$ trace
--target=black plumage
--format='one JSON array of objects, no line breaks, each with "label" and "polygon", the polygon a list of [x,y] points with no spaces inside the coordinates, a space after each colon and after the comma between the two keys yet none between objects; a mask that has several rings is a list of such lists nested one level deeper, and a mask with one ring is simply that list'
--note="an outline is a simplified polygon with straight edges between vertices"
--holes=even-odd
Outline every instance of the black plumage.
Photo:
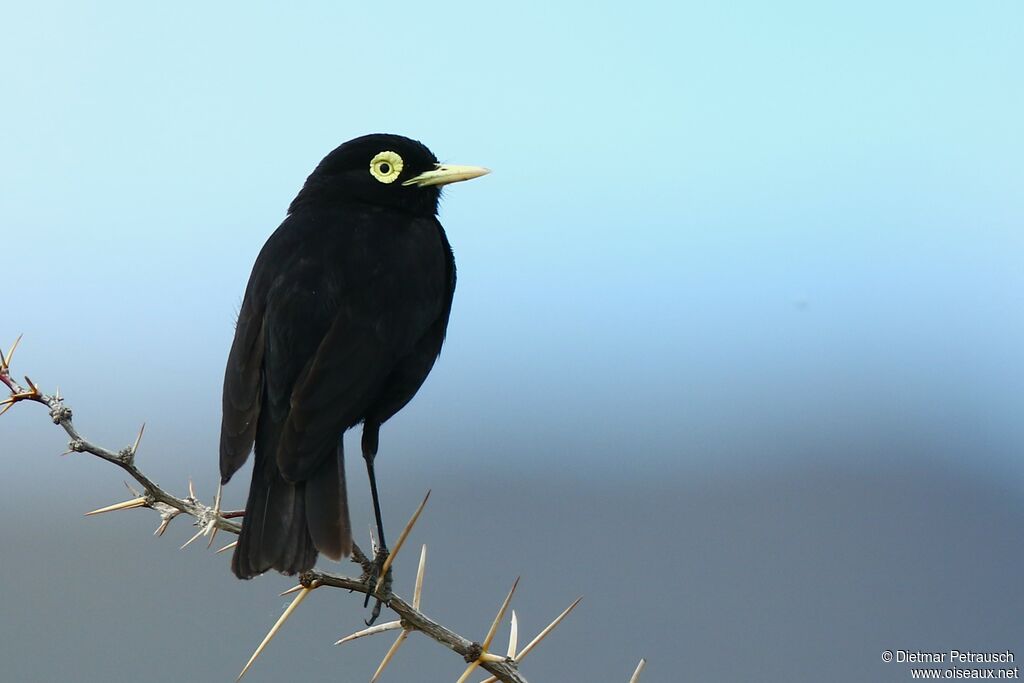
[{"label": "black plumage", "polygon": [[380,426],[410,401],[429,373],[444,341],[456,280],[455,263],[447,237],[436,216],[441,185],[485,174],[486,169],[440,165],[429,149],[415,141],[395,135],[368,135],[343,144],[322,159],[292,203],[287,217],[265,244],[254,265],[243,300],[225,373],[220,454],[221,479],[226,484],[254,449],[255,463],[242,530],[231,566],[238,578],[249,578],[271,569],[290,574],[311,569],[319,552],[335,560],[350,553],[352,542],[347,504],[342,437],[347,429],[363,423],[362,448],[370,476],[377,520],[381,527],[373,469]]}]

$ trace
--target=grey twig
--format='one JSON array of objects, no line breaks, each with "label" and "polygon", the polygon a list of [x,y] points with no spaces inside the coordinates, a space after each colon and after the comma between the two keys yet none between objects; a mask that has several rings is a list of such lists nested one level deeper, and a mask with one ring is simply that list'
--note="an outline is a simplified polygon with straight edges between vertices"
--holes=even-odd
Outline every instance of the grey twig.
[{"label": "grey twig", "polygon": [[135,464],[136,453],[142,436],[142,429],[133,445],[114,451],[94,443],[82,436],[73,421],[73,411],[59,394],[45,394],[29,378],[25,378],[28,388],[24,387],[10,375],[10,358],[0,352],[0,381],[8,387],[10,394],[2,403],[5,411],[18,402],[26,401],[38,403],[46,406],[53,422],[64,430],[70,439],[68,452],[89,453],[119,467],[130,475],[143,489],[144,503],[135,507],[146,507],[156,510],[167,522],[178,514],[183,513],[193,517],[199,526],[220,529],[237,534],[240,530],[240,525],[222,515],[212,507],[198,501],[191,490],[188,497],[178,497],[168,492],[146,476]]},{"label": "grey twig", "polygon": [[[481,653],[480,643],[472,641],[437,622],[396,594],[379,595],[373,592],[373,586],[363,580],[315,570],[300,575],[300,582],[304,587],[312,588],[328,586],[384,598],[385,605],[398,615],[403,627],[418,631],[455,652],[469,662],[479,657]],[[481,666],[505,683],[526,683],[526,679],[519,673],[513,660],[497,662],[481,662]]]}]

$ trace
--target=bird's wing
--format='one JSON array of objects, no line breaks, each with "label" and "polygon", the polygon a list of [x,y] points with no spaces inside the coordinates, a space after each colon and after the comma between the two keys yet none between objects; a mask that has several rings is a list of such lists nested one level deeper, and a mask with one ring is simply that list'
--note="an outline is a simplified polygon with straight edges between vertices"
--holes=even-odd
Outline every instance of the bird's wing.
[{"label": "bird's wing", "polygon": [[[238,316],[235,332],[225,371],[222,405],[223,409],[220,444],[220,464],[223,484],[244,464],[254,446],[262,414],[269,407],[264,404],[267,379],[265,368],[267,349],[272,341],[267,318],[268,294],[281,284],[280,272],[287,272],[302,237],[297,231],[289,227],[291,221],[286,219],[265,243],[253,267]],[[275,397],[270,394],[271,404]]]},{"label": "bird's wing", "polygon": [[355,313],[351,308],[341,307],[314,354],[308,361],[296,381],[290,397],[290,409],[282,431],[277,454],[278,467],[286,479],[296,481],[306,480],[317,467],[324,453],[331,454],[342,431],[360,421],[394,364],[395,338],[388,333],[387,312],[379,311],[372,315]]},{"label": "bird's wing", "polygon": [[264,353],[264,332],[262,302],[248,292],[239,314],[234,338],[226,367],[222,402],[223,412],[220,445],[220,466],[222,479],[225,483],[244,463],[253,446],[261,407],[262,385],[262,365]]}]

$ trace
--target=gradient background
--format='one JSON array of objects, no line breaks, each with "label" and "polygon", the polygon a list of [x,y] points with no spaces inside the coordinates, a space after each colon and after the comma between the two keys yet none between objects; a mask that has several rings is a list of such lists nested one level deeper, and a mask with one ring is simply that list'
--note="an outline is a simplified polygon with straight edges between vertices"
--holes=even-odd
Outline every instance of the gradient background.
[{"label": "gradient background", "polygon": [[[424,140],[442,160],[490,166],[494,175],[448,190],[441,215],[459,260],[459,287],[445,352],[416,400],[384,428],[379,463],[386,522],[396,532],[427,487],[435,494],[411,542],[430,544],[425,610],[465,635],[481,638],[512,578],[523,575],[515,605],[527,638],[581,593],[583,605],[522,668],[531,681],[626,681],[641,655],[651,660],[644,680],[908,681],[908,665],[881,663],[882,649],[1009,649],[1024,657],[1023,447],[1024,251],[1024,11],[1019,3],[741,3],[498,4],[445,1],[349,8],[326,2],[269,7],[259,3],[24,3],[5,7],[0,49],[0,197],[3,273],[0,344],[26,333],[14,367],[51,391],[59,384],[85,436],[110,447],[129,444],[143,420],[148,426],[138,462],[154,479],[181,495],[188,477],[212,500],[223,364],[250,264],[309,171],[333,146],[362,133],[389,130]],[[6,681],[231,681],[285,604],[283,576],[238,583],[203,544],[176,550],[194,531],[181,520],[160,540],[149,535],[159,520],[147,510],[85,520],[80,513],[126,497],[119,470],[88,456],[57,457],[67,442],[39,406],[25,405],[0,419],[3,477],[0,487],[0,678]],[[355,596],[325,590],[307,601],[246,678],[250,681],[367,681],[393,637],[331,646],[366,616]],[[414,635],[384,680],[453,681],[464,665],[447,651]],[[372,518],[361,460],[348,458],[355,528],[366,528]],[[416,546],[397,569],[397,590],[409,594]],[[229,507],[244,502],[247,472],[227,490]]]}]

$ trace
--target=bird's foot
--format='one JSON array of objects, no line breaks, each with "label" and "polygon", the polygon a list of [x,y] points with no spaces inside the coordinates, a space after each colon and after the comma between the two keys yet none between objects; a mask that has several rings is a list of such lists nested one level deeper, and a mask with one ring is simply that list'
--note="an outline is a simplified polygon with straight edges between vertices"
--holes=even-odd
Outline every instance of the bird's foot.
[{"label": "bird's foot", "polygon": [[[389,566],[383,580],[380,581],[381,573],[385,562],[390,554],[386,547],[378,547],[373,561],[365,565],[363,580],[370,589],[366,594],[364,601],[364,609],[368,606],[372,592],[376,600],[369,619],[364,621],[368,627],[376,621],[380,614],[382,606],[391,592],[392,580],[392,572]],[[379,589],[375,590],[380,583]],[[377,597],[382,595],[386,598]]]}]

